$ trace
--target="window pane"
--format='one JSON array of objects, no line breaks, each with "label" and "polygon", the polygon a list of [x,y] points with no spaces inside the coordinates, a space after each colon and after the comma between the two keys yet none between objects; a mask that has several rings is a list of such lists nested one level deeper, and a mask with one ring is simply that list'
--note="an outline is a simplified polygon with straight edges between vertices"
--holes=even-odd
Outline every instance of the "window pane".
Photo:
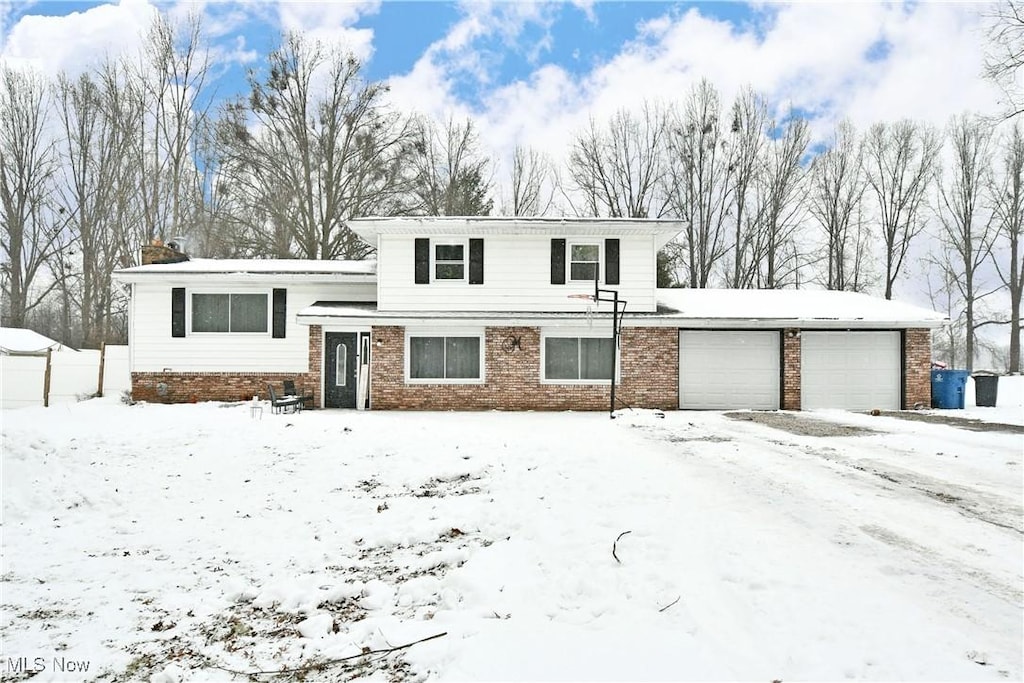
[{"label": "window pane", "polygon": [[336,371],[335,386],[342,387],[346,386],[347,370],[347,347],[344,343],[336,346]]},{"label": "window pane", "polygon": [[446,356],[445,360],[446,378],[451,379],[480,379],[480,339],[476,337],[446,337]]},{"label": "window pane", "polygon": [[571,274],[570,276],[572,280],[583,280],[592,281],[596,278],[597,268],[597,263],[571,263]]},{"label": "window pane", "polygon": [[410,378],[437,379],[444,377],[444,337],[410,337]]},{"label": "window pane", "polygon": [[613,340],[609,338],[584,338],[579,341],[581,345],[580,354],[580,379],[595,379],[610,380],[612,376],[613,352]]},{"label": "window pane", "polygon": [[267,332],[267,296],[263,294],[230,294],[231,304],[230,331],[235,332]]},{"label": "window pane", "polygon": [[439,244],[435,246],[435,261],[460,261],[464,260],[464,245],[460,244]]},{"label": "window pane", "polygon": [[584,261],[597,262],[599,259],[599,246],[595,244],[577,244],[571,246],[571,261]]},{"label": "window pane", "polygon": [[229,332],[229,294],[192,294],[192,332]]},{"label": "window pane", "polygon": [[460,263],[456,264],[452,263],[437,263],[435,266],[435,279],[442,280],[450,279],[459,280],[464,279],[464,265]]},{"label": "window pane", "polygon": [[574,338],[550,338],[545,339],[545,378],[549,380],[556,380],[560,379],[571,380],[579,379],[579,365],[578,340]]}]

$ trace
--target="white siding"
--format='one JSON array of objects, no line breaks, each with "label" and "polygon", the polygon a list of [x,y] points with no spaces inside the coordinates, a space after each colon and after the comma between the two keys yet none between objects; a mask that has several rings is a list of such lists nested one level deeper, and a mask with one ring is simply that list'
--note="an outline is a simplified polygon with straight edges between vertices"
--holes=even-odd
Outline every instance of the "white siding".
[{"label": "white siding", "polygon": [[274,282],[230,284],[221,280],[207,285],[201,277],[196,277],[192,286],[186,287],[186,338],[171,337],[171,291],[172,283],[136,283],[133,287],[130,339],[132,372],[158,372],[166,370],[177,372],[305,372],[308,368],[309,327],[296,323],[296,314],[302,309],[320,300],[371,301],[375,298],[374,286],[370,284],[335,285],[279,284],[288,290],[285,339],[272,338],[270,329],[264,334],[192,334],[189,318],[192,292],[265,293],[270,297]]},{"label": "white siding", "polygon": [[[593,285],[577,282],[560,285],[550,285],[550,240],[561,236],[553,233],[549,235],[493,235],[484,238],[484,284],[470,285],[466,282],[414,284],[414,236],[381,235],[378,244],[378,308],[382,311],[413,311],[580,312],[586,310],[586,302],[567,298],[569,294],[593,293]],[[651,312],[655,310],[656,252],[653,236],[620,236],[620,284],[609,287],[618,291],[620,299],[628,301],[628,312]],[[568,238],[567,242],[605,242],[603,237],[583,238]],[[610,310],[610,304],[602,304],[601,310]]]}]

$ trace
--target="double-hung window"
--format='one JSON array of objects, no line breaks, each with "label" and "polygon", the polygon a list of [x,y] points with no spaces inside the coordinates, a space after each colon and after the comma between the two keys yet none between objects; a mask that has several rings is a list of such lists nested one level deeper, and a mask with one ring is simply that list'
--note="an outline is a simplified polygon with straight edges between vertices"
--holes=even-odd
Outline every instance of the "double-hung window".
[{"label": "double-hung window", "polygon": [[191,297],[191,331],[197,333],[266,333],[268,329],[268,295],[263,293],[249,294],[217,293],[193,293]]},{"label": "double-hung window", "polygon": [[434,281],[464,281],[466,277],[466,242],[434,242],[432,246],[434,251]]},{"label": "double-hung window", "polygon": [[407,342],[408,379],[415,382],[432,381],[462,383],[472,383],[482,381],[482,337],[478,335],[457,336],[453,335],[428,335],[410,334]]},{"label": "double-hung window", "polygon": [[569,247],[570,273],[570,281],[587,281],[592,282],[598,277],[600,258],[600,245],[596,243],[571,243]]},{"label": "double-hung window", "polygon": [[543,380],[550,382],[597,382],[610,381],[613,373],[614,343],[612,339],[603,337],[559,337],[549,336],[544,338]]}]

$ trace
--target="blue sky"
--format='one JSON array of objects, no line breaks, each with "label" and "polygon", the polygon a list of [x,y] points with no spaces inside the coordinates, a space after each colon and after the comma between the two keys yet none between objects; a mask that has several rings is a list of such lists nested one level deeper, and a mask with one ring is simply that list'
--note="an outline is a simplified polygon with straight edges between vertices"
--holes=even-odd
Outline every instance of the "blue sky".
[{"label": "blue sky", "polygon": [[565,154],[567,139],[591,120],[601,121],[619,109],[639,107],[645,101],[681,101],[702,77],[713,82],[727,105],[745,85],[764,95],[778,118],[793,110],[810,116],[816,144],[825,143],[839,120],[846,118],[862,129],[877,121],[910,117],[942,126],[952,115],[966,111],[993,112],[998,95],[982,77],[981,4],[946,2],[803,2],[799,3],[534,1],[452,2],[353,0],[342,2],[187,0],[112,0],[108,2],[41,2],[0,5],[0,59],[11,65],[50,72],[86,70],[106,55],[134,54],[155,7],[175,18],[198,10],[202,15],[212,53],[217,98],[243,93],[245,71],[260,68],[284,29],[299,30],[316,39],[348,48],[363,60],[366,78],[388,81],[394,106],[438,118],[472,116],[495,159],[507,159],[514,144],[528,144],[558,157]]},{"label": "blue sky", "polygon": [[[550,3],[538,20],[522,22],[513,36],[499,33],[480,37],[473,45],[489,72],[490,84],[507,84],[525,78],[541,64],[556,64],[579,78],[614,58],[624,44],[638,40],[638,27],[643,23],[662,16],[679,16],[690,9],[738,24],[748,24],[767,13],[738,2],[677,3],[642,1],[617,1],[579,5],[567,2]],[[365,74],[369,79],[382,80],[409,72],[433,43],[440,40],[466,15],[464,3],[415,0],[385,0],[370,6],[346,26],[356,29],[368,29],[373,33],[372,55],[365,61]],[[243,16],[222,39],[244,39],[246,47],[262,56],[276,44],[282,31],[267,3],[216,2],[203,4],[193,3],[192,8],[201,7],[208,17],[215,19],[237,14],[241,8]],[[24,19],[38,16],[68,19],[106,5],[119,5],[115,2],[55,2],[44,1],[16,3],[6,21],[8,30]],[[227,67],[219,91],[236,92],[243,88],[244,69],[260,66],[258,60]],[[468,102],[479,101],[482,90],[472,78],[454,79],[455,93]],[[190,3],[159,2],[152,4],[165,10]]]},{"label": "blue sky", "polygon": [[[751,21],[756,14],[747,4],[723,2],[679,3],[640,1],[620,1],[578,5],[567,2],[551,4],[542,22],[523,23],[511,41],[509,36],[497,35],[483,37],[474,43],[496,83],[508,83],[524,78],[542,63],[555,63],[571,74],[582,76],[601,63],[611,59],[624,44],[638,39],[637,26],[655,17],[679,14],[693,7],[702,13],[739,23]],[[348,27],[373,31],[373,54],[366,62],[366,77],[377,80],[408,73],[431,44],[443,38],[466,14],[461,3],[418,0],[385,0],[360,14]],[[234,27],[231,36],[243,36],[247,46],[262,54],[272,48],[281,35],[282,28],[264,3],[213,2],[204,4],[191,3],[212,17],[222,17],[248,7],[246,20]],[[54,2],[43,1],[14,3],[6,22],[8,30],[27,16],[69,17],[119,2]],[[222,87],[233,91],[240,87],[241,69],[231,69]],[[462,96],[472,100],[476,95],[474,84],[466,83],[457,92]],[[190,3],[155,2],[163,10]],[[258,60],[245,66],[259,68]]]}]

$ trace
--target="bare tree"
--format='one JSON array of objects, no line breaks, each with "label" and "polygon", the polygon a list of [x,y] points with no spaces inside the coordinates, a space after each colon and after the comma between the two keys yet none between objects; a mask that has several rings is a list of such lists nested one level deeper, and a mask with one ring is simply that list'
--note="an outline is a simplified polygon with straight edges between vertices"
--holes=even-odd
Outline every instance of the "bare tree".
[{"label": "bare tree", "polygon": [[680,112],[676,111],[670,123],[669,159],[665,178],[666,192],[673,213],[684,220],[686,227],[680,255],[683,267],[688,275],[690,288],[703,288],[709,285],[710,277],[729,248],[726,232],[727,215],[732,205],[734,163],[721,126],[721,105],[718,92],[708,80],[702,80],[691,91]]},{"label": "bare tree", "polygon": [[933,349],[933,357],[944,359],[949,368],[954,368],[962,365],[961,358],[964,354],[965,326],[964,313],[955,283],[956,275],[949,266],[952,262],[952,258],[940,255],[926,263],[923,275],[932,307],[937,310],[948,311],[950,323],[932,331]]},{"label": "bare tree", "polygon": [[1004,98],[1003,105],[1005,118],[1014,117],[1024,112],[1024,97],[1019,79],[1019,73],[1024,61],[1024,5],[1018,0],[999,0],[993,4],[987,15],[988,25],[988,43],[985,61],[985,76],[1001,88]]},{"label": "bare tree", "polygon": [[195,224],[202,207],[198,172],[195,165],[195,150],[198,132],[206,120],[208,104],[203,91],[209,71],[208,51],[202,46],[201,20],[194,14],[178,24],[162,14],[157,14],[150,25],[143,48],[142,61],[132,70],[131,81],[124,86],[125,93],[138,97],[145,113],[138,131],[132,140],[143,172],[138,179],[143,218],[137,229],[136,242],[147,243],[155,237],[168,238],[186,235]]},{"label": "bare tree", "polygon": [[855,129],[847,120],[837,126],[830,148],[818,155],[811,164],[808,203],[810,213],[820,225],[826,237],[827,289],[859,291],[863,287],[862,274],[867,248],[866,230],[862,220],[861,204],[866,188],[863,167],[864,154]]},{"label": "bare tree", "polygon": [[577,207],[570,196],[566,198],[578,215],[640,218],[661,216],[665,205],[659,196],[660,184],[663,173],[662,146],[666,128],[666,117],[662,107],[645,102],[638,116],[627,110],[619,110],[603,127],[591,118],[588,128],[576,136],[571,145],[568,169],[569,180],[581,197],[582,207]]},{"label": "bare tree", "polygon": [[478,136],[471,118],[459,123],[450,117],[442,126],[423,117],[417,120],[415,150],[411,161],[415,174],[411,192],[416,198],[414,211],[427,215],[464,216],[489,215],[494,201],[488,197],[490,191],[489,162],[480,152]]},{"label": "bare tree", "polygon": [[250,255],[245,249],[245,241],[242,235],[246,223],[238,218],[245,213],[246,207],[236,201],[236,197],[229,191],[230,182],[225,180],[221,161],[226,155],[217,134],[222,123],[214,116],[205,118],[196,131],[195,159],[199,175],[198,179],[202,201],[200,210],[187,234],[189,239],[188,248],[190,253],[211,258],[240,258]]},{"label": "bare tree", "polygon": [[[740,93],[733,105],[729,139],[730,151],[730,162],[732,169],[731,218],[734,222],[731,271],[727,277],[728,285],[734,288],[752,287],[753,277],[748,261],[753,239],[752,225],[756,222],[756,210],[754,191],[757,179],[762,171],[765,133],[769,120],[767,108],[762,98],[748,87]],[[755,214],[751,217],[751,208]]]},{"label": "bare tree", "polygon": [[555,179],[554,168],[549,156],[534,148],[517,145],[513,151],[510,201],[505,213],[515,216],[543,216],[552,208],[554,196],[553,186]]},{"label": "bare tree", "polygon": [[361,80],[361,65],[353,55],[327,49],[291,33],[269,57],[269,69],[264,81],[251,73],[249,100],[232,104],[222,125],[221,140],[227,152],[223,168],[228,184],[221,189],[231,194],[245,210],[239,214],[252,238],[252,251],[310,258],[362,258],[371,250],[348,229],[346,221],[354,216],[391,215],[405,210],[403,202],[408,190],[408,158],[413,142],[411,126],[383,107],[384,85]]},{"label": "bare tree", "polygon": [[67,225],[79,254],[62,253],[59,262],[68,282],[64,290],[65,297],[74,299],[78,305],[84,346],[96,348],[121,326],[112,323],[118,294],[112,286],[111,273],[117,267],[131,264],[139,243],[131,237],[142,215],[136,194],[140,169],[133,142],[144,115],[137,98],[125,94],[126,80],[118,65],[108,62],[96,77],[87,73],[74,80],[62,75],[57,83],[57,103],[63,143],[62,154],[63,180],[59,192],[61,209],[67,212]]},{"label": "bare tree", "polygon": [[939,138],[935,131],[924,125],[905,119],[893,124],[879,123],[872,126],[866,137],[866,163],[868,183],[878,204],[881,235],[884,243],[885,275],[885,299],[891,299],[893,287],[902,267],[911,243],[924,227],[921,214],[933,174],[940,147]]},{"label": "bare tree", "polygon": [[991,254],[994,235],[992,215],[983,208],[984,193],[991,183],[991,132],[989,126],[977,117],[962,115],[951,120],[948,130],[953,156],[950,178],[939,185],[939,217],[942,227],[941,238],[952,258],[949,269],[964,306],[966,367],[973,370],[976,332],[978,328],[993,321],[979,321],[978,302],[989,293],[980,291],[979,271]]},{"label": "bare tree", "polygon": [[23,328],[28,312],[38,305],[58,283],[54,277],[37,289],[35,283],[60,245],[61,235],[59,225],[54,225],[50,211],[52,183],[56,168],[54,144],[47,131],[49,101],[46,83],[38,73],[16,71],[5,65],[0,70],[0,215],[3,225],[1,246],[5,256],[0,279],[7,307],[5,324]]},{"label": "bare tree", "polygon": [[804,208],[805,171],[802,164],[810,139],[807,121],[791,115],[784,125],[780,136],[766,143],[764,171],[758,179],[759,208],[752,252],[752,263],[756,268],[756,287],[772,289],[789,284],[798,284],[802,253],[795,241]]},{"label": "bare tree", "polygon": [[1024,260],[1021,256],[1021,248],[1024,241],[1024,133],[1021,122],[1017,120],[1010,131],[999,139],[999,161],[996,167],[999,174],[994,177],[991,191],[997,237],[1005,248],[1008,263],[994,257],[993,262],[1000,278],[1009,291],[1010,299],[1010,337],[1008,370],[1013,373],[1020,372],[1021,350],[1020,342],[1021,330],[1021,306],[1024,289]]}]

